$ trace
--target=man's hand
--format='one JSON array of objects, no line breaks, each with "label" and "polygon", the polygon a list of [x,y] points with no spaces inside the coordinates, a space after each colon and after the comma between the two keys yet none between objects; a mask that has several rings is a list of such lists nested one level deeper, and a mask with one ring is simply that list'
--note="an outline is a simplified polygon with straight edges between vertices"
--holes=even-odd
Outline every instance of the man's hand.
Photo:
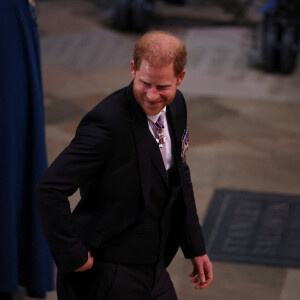
[{"label": "man's hand", "polygon": [[86,263],[79,268],[74,271],[75,272],[83,272],[89,270],[93,267],[94,259],[94,258],[91,254],[89,250],[88,253],[88,259]]},{"label": "man's hand", "polygon": [[191,260],[193,265],[193,271],[189,276],[194,278],[190,281],[198,284],[194,287],[197,289],[203,289],[205,288],[212,282],[213,278],[213,270],[212,263],[206,253],[205,255],[192,258]]}]

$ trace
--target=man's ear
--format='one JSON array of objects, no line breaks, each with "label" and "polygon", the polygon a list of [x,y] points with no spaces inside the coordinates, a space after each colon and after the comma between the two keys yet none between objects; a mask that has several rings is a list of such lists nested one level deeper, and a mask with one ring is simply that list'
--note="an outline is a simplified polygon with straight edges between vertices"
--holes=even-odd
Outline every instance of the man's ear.
[{"label": "man's ear", "polygon": [[131,62],[131,75],[134,80],[135,76],[135,72],[136,70],[135,69],[135,65],[133,59]]},{"label": "man's ear", "polygon": [[181,73],[178,78],[177,85],[180,85],[181,84],[186,73],[186,72],[185,68]]}]

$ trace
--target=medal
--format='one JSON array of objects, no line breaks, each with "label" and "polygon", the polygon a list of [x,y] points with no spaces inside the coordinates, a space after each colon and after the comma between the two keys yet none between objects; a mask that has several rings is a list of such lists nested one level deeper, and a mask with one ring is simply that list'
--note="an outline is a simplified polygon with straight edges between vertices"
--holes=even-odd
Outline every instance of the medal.
[{"label": "medal", "polygon": [[189,129],[187,128],[184,132],[182,138],[181,156],[182,161],[185,162],[186,160],[186,155],[188,150],[189,144]]},{"label": "medal", "polygon": [[165,139],[163,131],[164,127],[164,125],[158,122],[154,123],[154,124],[158,131],[158,135],[156,139],[156,141],[159,145],[160,148],[162,148],[164,143],[165,143]]}]

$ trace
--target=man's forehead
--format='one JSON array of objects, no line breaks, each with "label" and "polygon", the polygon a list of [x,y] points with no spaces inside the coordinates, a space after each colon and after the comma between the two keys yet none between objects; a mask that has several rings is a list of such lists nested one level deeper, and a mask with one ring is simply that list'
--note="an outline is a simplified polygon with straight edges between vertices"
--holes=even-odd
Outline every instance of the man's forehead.
[{"label": "man's forehead", "polygon": [[[135,71],[145,71],[148,73],[155,73],[158,75],[160,75],[164,73],[169,72],[169,75],[176,78],[174,70],[174,63],[164,65],[160,64],[150,63],[146,60],[145,59],[141,61],[140,67]],[[145,73],[144,75],[146,75]]]},{"label": "man's forehead", "polygon": [[173,68],[174,64],[173,60],[171,63],[165,63],[157,61],[151,61],[144,58],[144,60],[143,58],[140,65],[143,65],[148,67],[160,69],[158,68],[164,68],[169,67],[169,66]]}]

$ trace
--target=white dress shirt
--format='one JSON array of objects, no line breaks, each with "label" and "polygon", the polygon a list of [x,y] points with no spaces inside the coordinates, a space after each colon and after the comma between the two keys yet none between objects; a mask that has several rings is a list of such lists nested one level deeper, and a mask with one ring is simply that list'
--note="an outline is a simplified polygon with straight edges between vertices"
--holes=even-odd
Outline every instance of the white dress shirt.
[{"label": "white dress shirt", "polygon": [[170,134],[169,133],[169,129],[166,116],[166,107],[164,107],[162,111],[155,115],[147,115],[148,121],[148,126],[151,133],[156,140],[156,135],[154,131],[153,130],[153,124],[151,124],[151,120],[154,123],[156,123],[161,113],[163,114],[163,118],[164,130],[163,129],[164,135],[164,139],[165,143],[164,143],[163,147],[166,147],[166,159],[167,161],[166,166],[166,170],[170,169],[172,167],[173,163],[172,151]]}]

